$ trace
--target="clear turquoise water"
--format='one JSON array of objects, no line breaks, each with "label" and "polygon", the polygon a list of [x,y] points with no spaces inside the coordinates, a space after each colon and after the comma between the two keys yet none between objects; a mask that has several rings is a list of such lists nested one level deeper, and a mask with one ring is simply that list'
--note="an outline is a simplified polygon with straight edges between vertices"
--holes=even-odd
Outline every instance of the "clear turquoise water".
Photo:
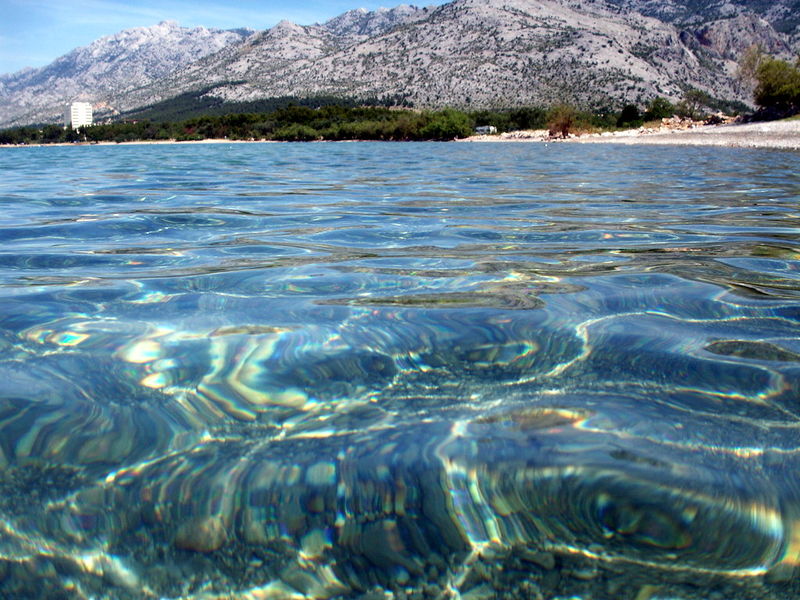
[{"label": "clear turquoise water", "polygon": [[15,148],[0,152],[0,598],[456,597],[633,598],[656,585],[663,597],[786,598],[800,593],[792,575],[800,550],[800,228],[800,154],[788,152],[568,145],[323,143]]}]

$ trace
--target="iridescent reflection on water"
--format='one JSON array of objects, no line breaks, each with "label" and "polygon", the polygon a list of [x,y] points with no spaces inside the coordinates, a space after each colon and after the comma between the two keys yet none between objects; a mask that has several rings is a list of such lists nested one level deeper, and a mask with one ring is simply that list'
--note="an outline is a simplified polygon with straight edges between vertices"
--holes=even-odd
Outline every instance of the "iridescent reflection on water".
[{"label": "iridescent reflection on water", "polygon": [[0,379],[0,597],[105,598],[586,598],[788,598],[800,594],[793,571],[800,557],[800,243],[800,154],[764,151],[526,145],[352,144],[23,148],[0,151]]}]

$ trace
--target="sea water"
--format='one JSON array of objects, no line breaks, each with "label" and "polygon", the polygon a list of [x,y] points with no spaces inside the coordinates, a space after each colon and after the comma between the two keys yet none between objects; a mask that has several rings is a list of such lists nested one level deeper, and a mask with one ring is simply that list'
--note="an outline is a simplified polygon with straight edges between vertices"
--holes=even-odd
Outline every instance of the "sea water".
[{"label": "sea water", "polygon": [[800,544],[800,154],[776,151],[553,144],[318,143],[47,147],[0,149],[0,598],[253,598],[788,598],[800,595],[795,572]]}]

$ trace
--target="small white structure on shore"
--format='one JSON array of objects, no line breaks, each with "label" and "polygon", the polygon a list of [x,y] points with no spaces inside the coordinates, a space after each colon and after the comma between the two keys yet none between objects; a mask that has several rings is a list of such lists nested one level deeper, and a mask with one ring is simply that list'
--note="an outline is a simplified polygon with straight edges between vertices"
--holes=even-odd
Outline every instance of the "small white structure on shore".
[{"label": "small white structure on shore", "polygon": [[93,123],[92,105],[87,102],[74,102],[66,108],[64,121],[65,121],[64,127],[67,128],[71,126],[75,130],[82,126],[91,126]]},{"label": "small white structure on shore", "polygon": [[497,127],[490,125],[485,126],[481,126],[475,127],[475,133],[479,135],[496,134],[497,132]]}]

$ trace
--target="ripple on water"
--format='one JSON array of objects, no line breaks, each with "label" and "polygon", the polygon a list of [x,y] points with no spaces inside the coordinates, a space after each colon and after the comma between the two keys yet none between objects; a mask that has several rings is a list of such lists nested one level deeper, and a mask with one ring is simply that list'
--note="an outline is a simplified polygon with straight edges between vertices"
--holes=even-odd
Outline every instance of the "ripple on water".
[{"label": "ripple on water", "polygon": [[800,555],[798,319],[797,154],[756,151],[515,145],[359,144],[10,148],[0,154],[0,241],[0,559],[0,597],[326,598],[369,594],[543,597],[649,597],[656,588],[670,597],[788,598],[800,595],[793,573]]}]

